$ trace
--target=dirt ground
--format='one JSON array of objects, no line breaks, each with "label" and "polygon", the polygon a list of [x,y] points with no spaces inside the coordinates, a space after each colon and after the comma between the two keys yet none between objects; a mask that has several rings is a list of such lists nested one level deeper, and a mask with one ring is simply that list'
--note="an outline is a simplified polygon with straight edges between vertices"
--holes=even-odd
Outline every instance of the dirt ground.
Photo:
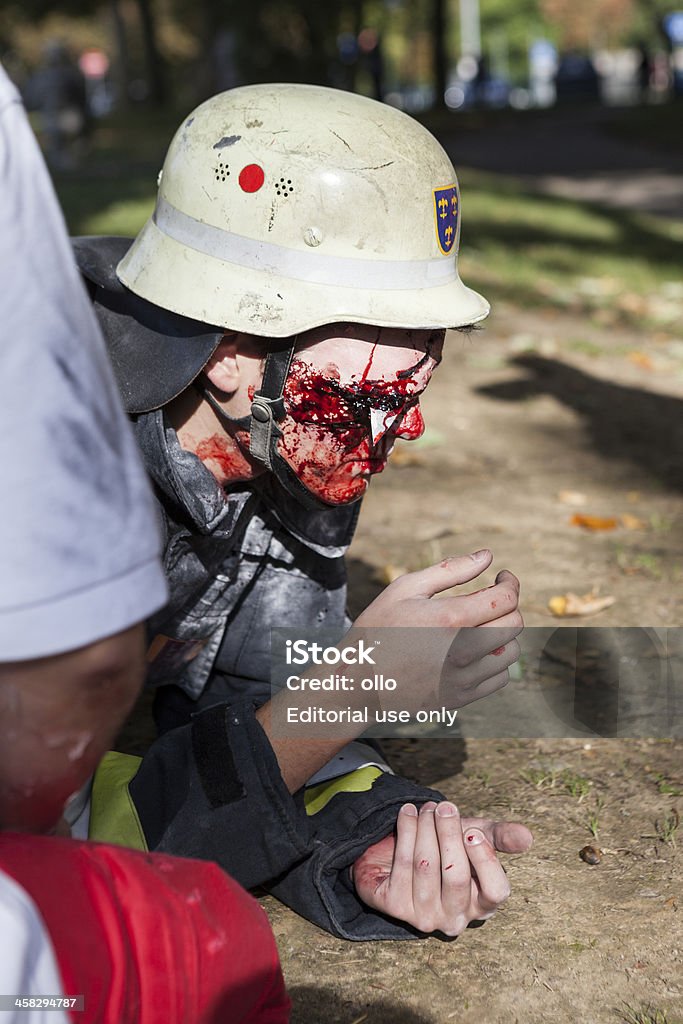
[{"label": "dirt ground", "polygon": [[[524,614],[528,625],[647,626],[660,630],[681,624],[680,478],[675,477],[676,436],[680,442],[683,381],[681,362],[654,353],[648,371],[628,358],[629,350],[643,350],[644,338],[580,323],[569,317],[499,308],[484,331],[465,338],[455,333],[423,402],[428,429],[423,442],[407,443],[367,496],[349,562],[354,608],[362,608],[393,572],[423,566],[448,554],[492,547],[496,569],[509,566],[522,580]],[[683,743],[679,726],[677,739],[514,738],[392,740],[384,745],[394,767],[403,774],[440,789],[466,813],[523,820],[535,831],[535,845],[530,854],[505,858],[513,889],[509,902],[490,922],[452,942],[354,944],[335,940],[266,899],[294,1002],[294,1024],[437,1024],[466,1017],[487,1023],[566,1024],[626,1021],[649,1006],[666,1014],[669,1024],[683,1019],[683,877],[676,824],[683,805]],[[553,619],[547,600],[570,591],[581,595],[593,590],[616,599],[611,607],[584,620]],[[568,522],[576,511],[603,517],[635,517],[609,531],[586,531]],[[583,863],[578,852],[591,843],[604,852],[598,866]],[[587,341],[583,351],[564,343],[579,336]],[[680,679],[680,650],[673,663]]]}]

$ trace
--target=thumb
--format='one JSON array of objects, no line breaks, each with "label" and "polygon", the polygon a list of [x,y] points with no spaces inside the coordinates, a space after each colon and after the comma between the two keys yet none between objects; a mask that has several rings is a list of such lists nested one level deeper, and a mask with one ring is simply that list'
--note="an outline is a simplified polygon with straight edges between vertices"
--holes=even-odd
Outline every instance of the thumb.
[{"label": "thumb", "polygon": [[399,578],[391,586],[396,590],[400,590],[405,596],[429,598],[454,586],[469,582],[477,577],[491,564],[493,557],[491,550],[483,549],[474,553],[463,556],[455,556],[444,559],[439,563]]}]

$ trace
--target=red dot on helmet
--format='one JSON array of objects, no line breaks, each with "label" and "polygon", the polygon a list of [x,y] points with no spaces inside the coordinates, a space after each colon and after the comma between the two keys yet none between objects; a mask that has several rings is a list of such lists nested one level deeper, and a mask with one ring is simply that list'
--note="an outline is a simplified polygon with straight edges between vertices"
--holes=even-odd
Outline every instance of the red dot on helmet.
[{"label": "red dot on helmet", "polygon": [[239,184],[243,191],[250,193],[258,191],[263,186],[265,175],[263,169],[257,164],[251,164],[244,167],[239,175]]}]

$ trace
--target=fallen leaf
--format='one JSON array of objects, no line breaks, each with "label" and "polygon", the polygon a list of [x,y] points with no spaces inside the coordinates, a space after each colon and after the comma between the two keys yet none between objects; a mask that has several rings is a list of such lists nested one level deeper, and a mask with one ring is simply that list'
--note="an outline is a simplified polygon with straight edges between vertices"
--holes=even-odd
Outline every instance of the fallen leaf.
[{"label": "fallen leaf", "polygon": [[586,504],[587,500],[587,496],[581,492],[570,490],[561,490],[557,496],[559,501],[565,504],[573,506],[580,506]]},{"label": "fallen leaf", "polygon": [[644,520],[627,512],[619,517],[621,523],[624,528],[632,530],[643,530],[647,529],[649,524]]},{"label": "fallen leaf", "polygon": [[580,596],[570,592],[564,595],[558,595],[551,598],[548,603],[549,610],[557,617],[563,617],[582,616],[595,614],[611,606],[617,600],[612,596],[599,597],[593,591],[588,594]]},{"label": "fallen leaf", "polygon": [[654,365],[649,355],[639,351],[628,352],[627,359],[635,365],[647,370],[651,370],[654,369]]},{"label": "fallen leaf", "polygon": [[611,530],[615,529],[619,523],[615,517],[604,517],[594,516],[577,513],[571,517],[570,522],[571,525],[579,526],[589,531]]}]

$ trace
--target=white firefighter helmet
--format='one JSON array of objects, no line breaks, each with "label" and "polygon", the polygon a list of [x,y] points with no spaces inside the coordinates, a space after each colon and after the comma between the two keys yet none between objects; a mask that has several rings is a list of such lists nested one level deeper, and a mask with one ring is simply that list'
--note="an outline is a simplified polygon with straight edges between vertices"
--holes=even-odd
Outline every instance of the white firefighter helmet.
[{"label": "white firefighter helmet", "polygon": [[161,174],[156,210],[118,266],[116,275],[129,290],[156,305],[202,322],[264,337],[285,338],[323,324],[346,322],[417,329],[456,327],[482,320],[489,311],[488,302],[461,282],[456,269],[460,231],[460,198],[455,171],[444,149],[420,123],[394,108],[348,92],[307,85],[267,84],[237,88],[210,98],[183,121],[171,144]]}]

